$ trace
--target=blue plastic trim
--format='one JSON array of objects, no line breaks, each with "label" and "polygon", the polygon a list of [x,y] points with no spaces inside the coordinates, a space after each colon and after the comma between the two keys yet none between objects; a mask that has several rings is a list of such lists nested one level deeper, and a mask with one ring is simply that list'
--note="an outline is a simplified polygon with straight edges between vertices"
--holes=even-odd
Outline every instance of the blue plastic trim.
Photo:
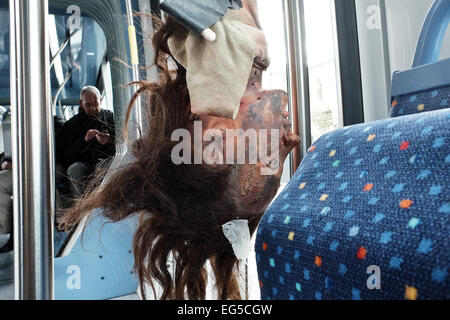
[{"label": "blue plastic trim", "polygon": [[402,95],[431,89],[445,86],[450,84],[450,59],[446,59],[435,63],[411,69],[406,71],[394,73],[392,84],[392,97],[396,97]]},{"label": "blue plastic trim", "polygon": [[412,68],[432,63],[438,61],[446,32],[447,29],[450,22],[450,0],[436,0],[429,11],[420,35]]},{"label": "blue plastic trim", "polygon": [[74,86],[79,92],[84,85],[97,85],[97,79],[103,58],[106,51],[106,37],[100,26],[92,19],[83,19],[83,36],[81,52],[80,51],[81,59],[81,70],[84,70],[80,75],[79,82]]},{"label": "blue plastic trim", "polygon": [[83,235],[79,237],[75,245],[68,256],[55,259],[54,271],[55,275],[55,300],[98,300],[109,299],[136,293],[139,281],[133,272],[134,260],[132,248],[134,234],[139,222],[137,215],[116,223],[105,220],[98,209],[88,222]]}]

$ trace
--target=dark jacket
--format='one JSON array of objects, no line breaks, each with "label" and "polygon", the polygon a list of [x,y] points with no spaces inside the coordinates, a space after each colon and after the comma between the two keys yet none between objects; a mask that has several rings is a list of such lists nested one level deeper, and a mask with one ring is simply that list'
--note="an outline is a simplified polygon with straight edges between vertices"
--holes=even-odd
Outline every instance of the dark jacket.
[{"label": "dark jacket", "polygon": [[[64,145],[63,164],[67,167],[76,162],[83,162],[88,164],[95,165],[102,159],[106,159],[115,155],[115,134],[114,117],[113,113],[107,110],[101,110],[99,116],[96,118],[89,118],[81,107],[79,113],[65,123],[62,130],[61,141]],[[105,132],[110,133],[111,141],[105,145],[100,144],[95,138],[89,142],[84,141],[86,134],[90,129],[95,129],[101,132]]]},{"label": "dark jacket", "polygon": [[64,119],[58,116],[54,116],[54,123],[55,143],[55,157],[56,163],[62,163],[64,158],[64,144],[62,136],[62,134],[64,126]]}]

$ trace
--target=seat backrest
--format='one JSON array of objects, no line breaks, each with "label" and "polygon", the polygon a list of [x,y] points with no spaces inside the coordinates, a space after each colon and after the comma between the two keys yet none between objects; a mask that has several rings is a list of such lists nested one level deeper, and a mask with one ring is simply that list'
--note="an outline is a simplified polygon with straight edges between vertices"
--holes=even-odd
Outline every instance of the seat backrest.
[{"label": "seat backrest", "polygon": [[421,33],[416,51],[412,69],[406,71],[394,73],[392,85],[392,102],[391,117],[395,117],[443,109],[450,107],[450,59],[438,61],[445,34],[450,22],[450,0],[439,0],[435,1],[428,14]]},{"label": "seat backrest", "polygon": [[[450,221],[450,109],[432,112],[426,117],[418,114],[349,127],[328,134],[319,139],[309,151],[297,172],[286,188],[264,215],[258,229],[255,247],[262,299],[294,299],[298,300],[327,299],[450,299],[450,280],[448,276],[450,257],[449,245]],[[367,282],[372,272],[369,266],[375,266],[380,272],[381,290],[370,290]]]}]

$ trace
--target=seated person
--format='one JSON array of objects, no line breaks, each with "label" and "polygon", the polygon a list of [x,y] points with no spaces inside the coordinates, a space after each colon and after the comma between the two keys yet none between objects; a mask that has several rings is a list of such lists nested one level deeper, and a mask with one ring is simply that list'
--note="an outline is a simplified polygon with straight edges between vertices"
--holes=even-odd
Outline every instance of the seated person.
[{"label": "seated person", "polygon": [[101,94],[98,89],[92,86],[86,86],[81,91],[79,103],[79,113],[65,123],[62,134],[61,142],[64,146],[63,156],[64,164],[67,169],[67,175],[71,182],[72,194],[75,198],[80,197],[84,192],[87,181],[87,177],[93,173],[98,165],[106,165],[105,161],[115,155],[115,137],[114,117],[112,112],[100,108],[102,100]]},{"label": "seated person", "polygon": [[[138,213],[141,218],[133,240],[136,273],[139,277],[140,293],[144,298],[167,299],[245,299],[238,283],[238,268],[240,259],[223,228],[228,222],[248,220],[247,233],[252,234],[256,229],[259,221],[279,188],[284,159],[301,140],[291,131],[286,109],[287,94],[281,90],[265,91],[261,89],[262,72],[269,66],[264,37],[250,38],[258,48],[238,114],[235,120],[192,113],[185,69],[177,60],[177,70],[172,73],[167,66],[167,57],[172,55],[168,47],[168,38],[181,26],[169,17],[153,37],[156,55],[156,64],[162,71],[163,80],[157,84],[141,83],[141,89],[134,98],[142,94],[148,97],[147,101],[149,128],[134,144],[131,151],[134,157],[133,162],[117,170],[106,184],[99,187],[67,212],[62,221],[62,226],[68,229],[78,224],[96,208],[101,208],[105,217],[113,221],[119,221]],[[205,142],[196,142],[194,137],[196,128],[203,134],[210,128],[221,134],[227,130],[235,132],[239,129],[246,131],[253,129],[262,136],[261,128],[278,132],[272,142],[272,149],[279,149],[279,161],[273,166],[272,161],[259,161],[252,163],[238,164],[234,156],[234,164],[224,164],[218,159],[227,157],[217,149],[212,164],[190,164],[193,157],[189,151],[207,146]],[[172,140],[172,134],[179,129],[190,132],[186,150],[175,154],[189,160],[181,164],[173,156],[173,151],[179,143]],[[167,262],[172,253],[175,260],[175,274],[171,276]],[[264,167],[274,169],[270,176],[262,174]],[[209,279],[207,269],[212,268],[214,280]],[[237,146],[234,137],[228,144]],[[244,146],[246,155],[252,150]],[[207,292],[207,286],[214,289]],[[225,146],[227,137],[223,137]]]}]

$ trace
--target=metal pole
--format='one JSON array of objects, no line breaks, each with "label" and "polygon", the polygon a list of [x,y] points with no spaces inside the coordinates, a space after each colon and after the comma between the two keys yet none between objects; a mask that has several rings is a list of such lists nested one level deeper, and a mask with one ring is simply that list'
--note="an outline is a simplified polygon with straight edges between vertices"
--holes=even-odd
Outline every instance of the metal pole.
[{"label": "metal pole", "polygon": [[64,80],[63,82],[59,87],[52,102],[52,112],[56,112],[56,108],[58,101],[59,96],[72,75],[72,71],[69,71],[66,75]]},{"label": "metal pole", "polygon": [[[126,0],[126,7],[128,23],[128,31],[129,39],[130,53],[132,68],[132,82],[137,82],[140,80],[139,69],[139,59],[137,43],[136,38],[136,30],[134,24],[133,13],[132,9],[131,0]],[[129,120],[128,135],[128,142],[131,143],[140,137],[139,133],[139,129],[143,129],[142,113],[141,106],[141,98],[137,99]],[[137,90],[135,86],[131,94],[134,94]]]},{"label": "metal pole", "polygon": [[[153,25],[153,21],[151,15],[153,14],[151,6],[150,1],[146,0],[138,0],[139,8],[139,12],[144,14],[140,16],[141,29],[144,39],[149,39],[153,33],[154,29]],[[154,82],[158,82],[158,68],[153,65],[154,61],[154,55],[155,55],[153,47],[150,41],[145,41],[141,44],[144,50],[145,62],[144,62],[147,67],[147,81]],[[152,67],[148,67],[152,65]]]},{"label": "metal pole", "polygon": [[15,298],[23,300],[36,300],[53,299],[53,233],[52,224],[54,196],[53,137],[48,133],[53,132],[49,76],[49,51],[47,26],[48,0],[10,0],[11,46],[11,97],[13,149],[14,221]]},{"label": "metal pole", "polygon": [[286,38],[288,79],[289,103],[292,116],[293,131],[302,138],[301,145],[293,151],[291,166],[291,172],[294,173],[307,153],[308,149],[311,145],[311,131],[310,108],[309,87],[308,66],[307,62],[306,39],[304,12],[303,0],[283,0],[283,6],[285,25],[285,34]]}]

